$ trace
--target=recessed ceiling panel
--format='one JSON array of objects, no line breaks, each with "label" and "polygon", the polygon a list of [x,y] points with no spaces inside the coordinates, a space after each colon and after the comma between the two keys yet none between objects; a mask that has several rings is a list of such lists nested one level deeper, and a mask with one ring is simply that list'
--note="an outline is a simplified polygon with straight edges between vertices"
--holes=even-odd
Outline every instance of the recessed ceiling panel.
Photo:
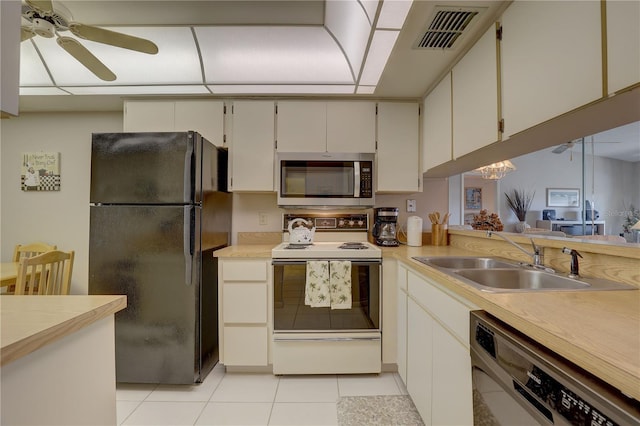
[{"label": "recessed ceiling panel", "polygon": [[373,86],[377,85],[399,34],[400,31],[384,30],[375,31],[359,83],[363,85],[368,85]]},{"label": "recessed ceiling panel", "polygon": [[371,30],[371,25],[364,10],[357,2],[337,1],[329,1],[326,5],[325,25],[335,38],[342,48],[348,59],[355,77],[359,75],[365,53],[370,36]]},{"label": "recessed ceiling panel", "polygon": [[353,84],[353,79],[347,62],[342,52],[323,27],[286,27],[231,26],[227,27],[195,27],[204,65],[206,82],[211,84]]},{"label": "recessed ceiling panel", "polygon": [[52,86],[53,84],[47,72],[45,67],[30,40],[28,40],[21,43],[20,58],[20,86]]},{"label": "recessed ceiling panel", "polygon": [[[117,79],[111,83],[99,79],[65,51],[57,45],[55,38],[48,39],[40,37],[34,39],[58,86],[132,85],[201,84],[202,79],[197,51],[190,28],[186,27],[167,27],[163,28],[149,27],[141,28],[117,27],[110,30],[152,40],[158,47],[159,51],[155,56],[82,39],[77,40],[117,75]],[[71,37],[66,31],[63,35]]]}]

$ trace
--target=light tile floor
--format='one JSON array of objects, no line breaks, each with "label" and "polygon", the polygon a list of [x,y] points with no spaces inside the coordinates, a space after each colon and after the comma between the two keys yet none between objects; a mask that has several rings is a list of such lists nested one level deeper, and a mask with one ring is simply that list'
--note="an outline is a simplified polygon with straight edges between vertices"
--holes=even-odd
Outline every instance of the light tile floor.
[{"label": "light tile floor", "polygon": [[290,425],[337,425],[337,403],[340,396],[402,395],[407,393],[398,375],[393,373],[365,375],[277,376],[269,374],[226,374],[223,366],[218,364],[200,385],[184,386],[119,384],[116,392],[118,425]]}]

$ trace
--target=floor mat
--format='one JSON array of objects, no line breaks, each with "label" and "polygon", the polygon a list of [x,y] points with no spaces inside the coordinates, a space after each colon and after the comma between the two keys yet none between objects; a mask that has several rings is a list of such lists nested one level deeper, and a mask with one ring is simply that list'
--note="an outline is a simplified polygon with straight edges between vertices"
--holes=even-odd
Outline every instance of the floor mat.
[{"label": "floor mat", "polygon": [[371,426],[377,425],[386,426],[423,426],[424,424],[412,401],[408,395],[383,395],[381,396],[364,396],[342,397],[339,400],[337,405],[338,423],[341,426],[360,426],[364,425]]}]

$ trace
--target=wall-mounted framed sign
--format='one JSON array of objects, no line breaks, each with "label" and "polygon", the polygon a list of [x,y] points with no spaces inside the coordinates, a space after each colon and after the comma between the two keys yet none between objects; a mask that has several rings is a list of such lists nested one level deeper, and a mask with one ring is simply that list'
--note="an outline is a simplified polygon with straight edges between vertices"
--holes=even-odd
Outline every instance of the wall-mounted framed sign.
[{"label": "wall-mounted framed sign", "polygon": [[23,154],[22,158],[21,177],[21,189],[24,191],[60,191],[60,152],[29,152]]}]

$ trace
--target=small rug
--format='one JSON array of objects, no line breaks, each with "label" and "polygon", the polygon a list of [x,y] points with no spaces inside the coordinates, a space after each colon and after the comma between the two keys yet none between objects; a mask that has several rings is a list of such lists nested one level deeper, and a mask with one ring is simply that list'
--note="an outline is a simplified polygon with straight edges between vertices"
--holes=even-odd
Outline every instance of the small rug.
[{"label": "small rug", "polygon": [[341,426],[372,426],[376,425],[383,426],[425,426],[409,395],[382,395],[380,396],[364,396],[342,397],[339,400],[337,405],[338,423]]}]

